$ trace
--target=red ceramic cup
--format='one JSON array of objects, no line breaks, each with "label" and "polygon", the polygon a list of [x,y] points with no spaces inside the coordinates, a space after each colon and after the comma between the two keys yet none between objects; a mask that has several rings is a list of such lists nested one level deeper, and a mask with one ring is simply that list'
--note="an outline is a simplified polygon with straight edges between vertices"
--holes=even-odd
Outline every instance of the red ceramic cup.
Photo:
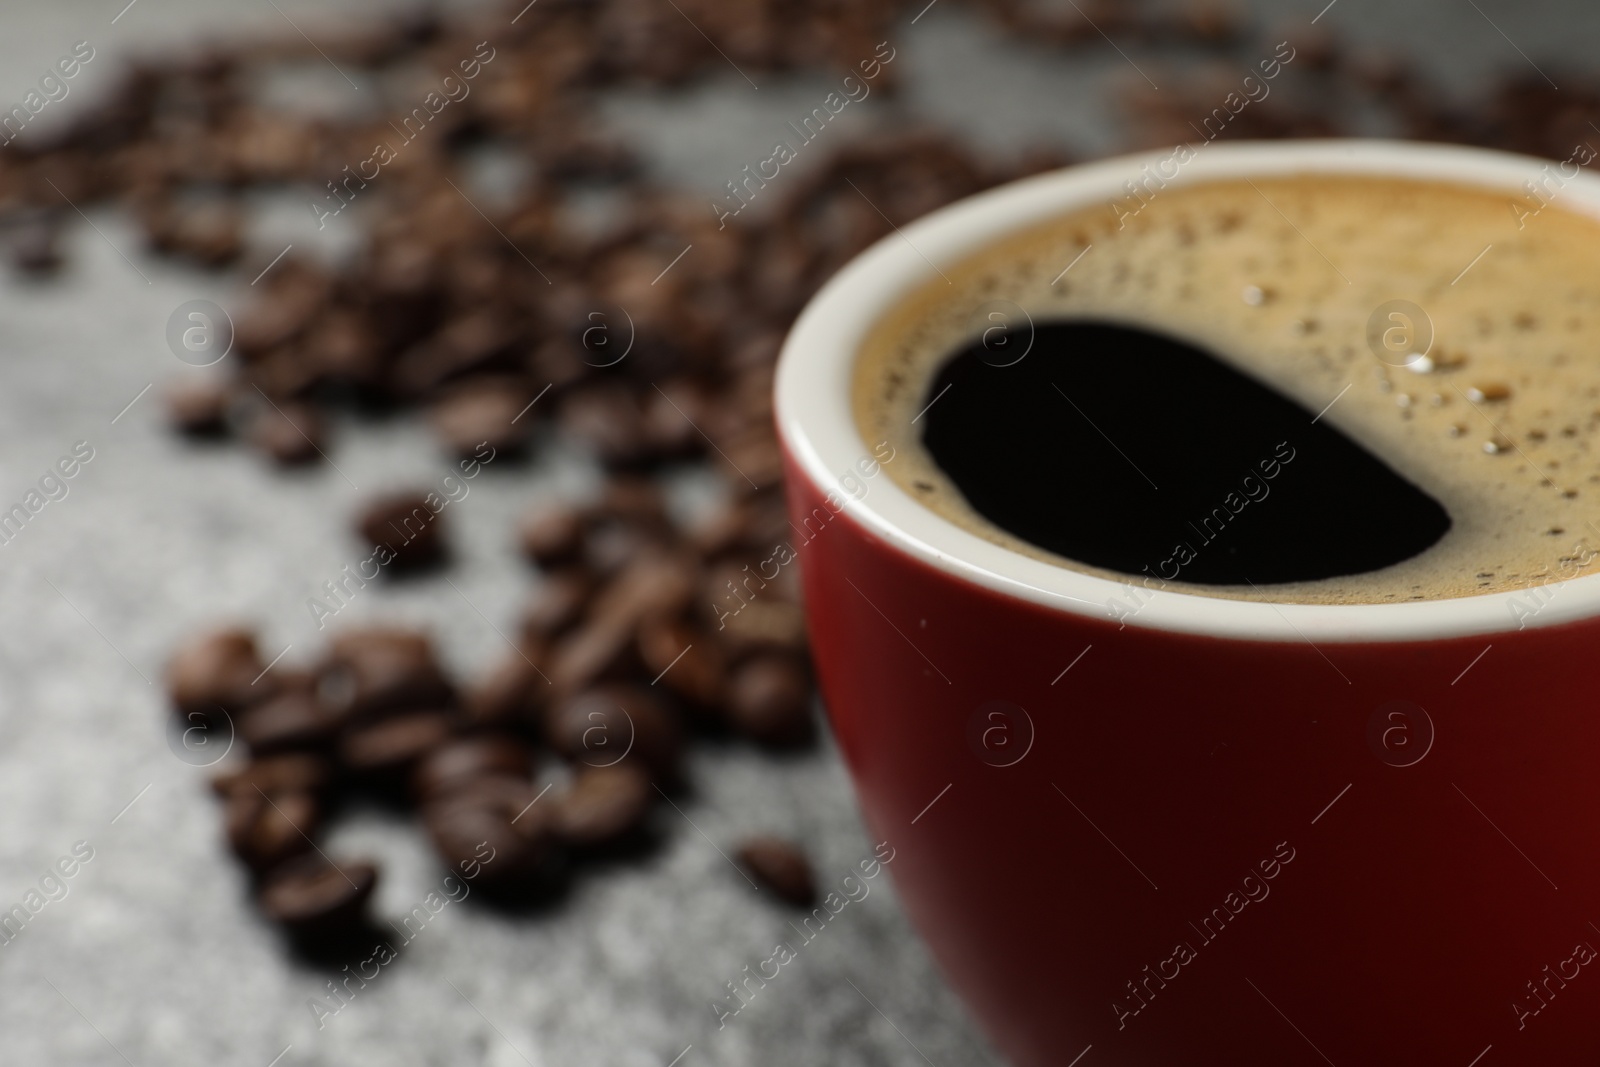
[{"label": "red ceramic cup", "polygon": [[[1600,1050],[1600,672],[1600,574],[1517,593],[1428,602],[1341,606],[1248,602],[1142,590],[1021,556],[973,536],[921,507],[880,470],[893,453],[862,439],[851,414],[848,383],[859,342],[881,314],[932,271],[1030,222],[1123,196],[1123,183],[1169,152],[1080,166],[1013,184],[946,208],[877,243],[830,281],[796,323],[778,367],[777,406],[814,656],[828,708],[871,832],[898,849],[892,869],[907,909],[951,982],[1004,1053],[1020,1067],[1172,1065],[1543,1065],[1596,1063]],[[1506,190],[1509,242],[1524,181],[1548,182],[1554,164],[1485,151],[1396,143],[1313,142],[1209,147],[1172,182],[1304,172],[1366,173],[1472,183]],[[1562,176],[1561,207],[1600,215],[1600,179]]]}]

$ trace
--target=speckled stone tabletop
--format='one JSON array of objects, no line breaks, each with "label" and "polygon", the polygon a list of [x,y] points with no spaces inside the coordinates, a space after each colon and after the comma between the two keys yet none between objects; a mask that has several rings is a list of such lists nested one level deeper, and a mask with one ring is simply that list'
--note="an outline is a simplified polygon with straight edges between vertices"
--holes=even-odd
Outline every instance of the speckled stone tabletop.
[{"label": "speckled stone tabletop", "polygon": [[[752,892],[718,849],[752,831],[778,832],[805,841],[825,885],[873,853],[832,745],[780,760],[738,745],[698,747],[691,760],[692,793],[655,813],[665,843],[646,860],[586,872],[562,906],[536,916],[504,916],[471,899],[449,904],[335,1016],[308,1009],[328,975],[291,958],[249,906],[241,873],[224,851],[207,775],[169,750],[160,671],[175,640],[221,618],[258,626],[267,655],[303,663],[322,641],[304,602],[320,583],[360,557],[347,529],[355,503],[377,489],[438,482],[448,466],[412,420],[337,425],[331,464],[285,476],[242,449],[189,447],[163,428],[160,387],[182,370],[163,339],[168,315],[191,298],[240,307],[249,278],[195,273],[144,258],[125,218],[96,209],[70,231],[68,270],[49,284],[0,278],[0,512],[17,503],[64,454],[93,456],[0,553],[0,910],[50,889],[48,902],[0,952],[0,1063],[280,1067],[383,1064],[600,1065],[997,1064],[901,913],[888,877],[837,917],[750,1005],[720,1028],[711,1004],[788,934],[789,914]],[[997,32],[950,2],[897,30],[904,100],[868,100],[837,123],[840,141],[919,115],[962,128],[997,152],[1052,135],[1086,156],[1117,146],[1107,87],[1134,74],[1113,48],[1060,57],[1003,43]],[[430,628],[461,675],[487,670],[534,579],[511,546],[513,519],[543,494],[581,491],[596,475],[587,458],[550,447],[532,465],[493,464],[449,510],[457,556],[448,572],[399,587],[363,591],[340,618],[402,620]],[[73,41],[90,40],[97,56],[44,125],[103,91],[118,66],[149,51],[192,52],[206,39],[299,27],[311,35],[396,5],[242,0],[13,0],[0,9],[0,99],[8,108]],[[1338,0],[1323,16],[1351,38],[1400,47],[1461,93],[1484,71],[1577,52],[1600,28],[1600,9],[1578,3]],[[620,95],[606,106],[607,121],[641,147],[663,179],[710,195],[828,88],[814,78],[773,79],[756,94],[731,74],[680,93]],[[375,907],[380,918],[403,916],[438,887],[442,873],[412,824],[377,810],[356,813],[333,830],[330,852],[373,855],[384,867]],[[336,256],[351,234],[316,228],[294,200],[261,202],[253,243]],[[1254,4],[1283,23],[1308,22],[1323,0]],[[318,101],[349,89],[308,70],[303,85],[279,88]],[[46,878],[73,849],[93,856],[61,885]]]}]

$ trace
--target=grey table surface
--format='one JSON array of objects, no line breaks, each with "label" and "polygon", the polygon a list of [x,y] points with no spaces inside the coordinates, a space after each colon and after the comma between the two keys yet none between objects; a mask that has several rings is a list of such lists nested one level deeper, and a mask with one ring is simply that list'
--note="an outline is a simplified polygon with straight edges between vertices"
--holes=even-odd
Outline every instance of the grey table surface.
[{"label": "grey table surface", "polygon": [[[219,818],[205,776],[169,751],[160,672],[173,642],[217,619],[234,618],[259,626],[268,655],[290,646],[285,662],[309,660],[321,642],[304,599],[357,555],[346,526],[356,500],[386,486],[437,482],[448,466],[414,421],[339,426],[331,465],[286,477],[239,449],[194,449],[174,440],[160,422],[159,387],[182,370],[162,339],[169,313],[193,297],[239,307],[248,278],[199,274],[142,258],[126,219],[94,209],[70,234],[70,269],[48,285],[0,278],[0,507],[10,507],[75,442],[88,441],[95,457],[0,555],[0,911],[19,901],[75,842],[88,841],[94,857],[0,954],[0,1062],[22,1064],[240,1065],[539,1064],[655,1065],[682,1064],[985,1064],[1001,1062],[939,976],[883,878],[720,1031],[709,1004],[785,935],[787,914],[752,893],[714,846],[755,830],[790,834],[808,843],[824,881],[871,853],[845,772],[832,745],[780,761],[737,746],[698,749],[692,760],[693,796],[681,812],[661,810],[666,845],[647,862],[586,875],[566,906],[539,918],[509,918],[467,901],[449,906],[350,1005],[321,1025],[307,1006],[327,976],[288,957],[274,933],[252,915],[241,874],[219,846]],[[1061,57],[1004,43],[993,28],[949,3],[896,30],[906,101],[869,100],[836,123],[841,140],[917,115],[962,128],[979,143],[1003,153],[1042,136],[1064,137],[1084,156],[1118,146],[1108,88],[1137,74],[1112,47]],[[193,51],[204,40],[298,27],[313,35],[397,6],[372,0],[325,6],[306,0],[57,0],[0,7],[0,101],[16,101],[73,41],[90,40],[97,56],[48,122],[103,93],[118,66],[141,53]],[[552,449],[530,467],[491,466],[449,511],[459,555],[446,576],[362,594],[338,620],[399,619],[431,628],[453,669],[482,671],[505,651],[501,634],[534,582],[509,544],[514,517],[543,495],[582,492],[596,474],[586,457]],[[1581,67],[1600,26],[1600,7],[1571,2],[1337,0],[1321,16],[1351,40],[1402,50],[1456,93],[1469,94],[1492,69]],[[606,106],[607,121],[643,149],[662,178],[707,195],[769,145],[786,118],[809,110],[828,87],[812,78],[765,79],[758,93],[730,74],[681,93],[625,93]],[[400,818],[370,811],[336,828],[329,850],[377,856],[385,871],[375,905],[380,916],[400,916],[421,902],[442,876],[415,828]],[[263,201],[253,236],[257,246],[337,255],[351,234],[316,230],[300,202]],[[1273,21],[1302,25],[1323,8],[1322,0],[1253,3]],[[289,94],[342,108],[329,72],[307,70]],[[1132,53],[1159,71],[1170,60]]]}]

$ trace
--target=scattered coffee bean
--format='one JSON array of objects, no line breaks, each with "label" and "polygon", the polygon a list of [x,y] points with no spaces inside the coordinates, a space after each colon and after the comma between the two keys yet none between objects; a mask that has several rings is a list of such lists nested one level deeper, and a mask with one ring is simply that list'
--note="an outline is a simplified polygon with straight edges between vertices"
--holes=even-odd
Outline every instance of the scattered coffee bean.
[{"label": "scattered coffee bean", "polygon": [[332,782],[332,765],[323,757],[307,754],[288,754],[257,759],[236,770],[222,772],[212,779],[212,789],[219,797],[228,798],[236,794],[261,792],[270,796],[302,792],[316,794],[325,789]]},{"label": "scattered coffee bean", "polygon": [[704,441],[696,427],[696,423],[713,402],[711,396],[692,383],[669,383],[659,392],[653,392],[645,396],[641,432],[646,445],[657,456],[670,459],[678,459],[700,454],[704,448]]},{"label": "scattered coffee bean", "polygon": [[238,734],[254,756],[265,756],[290,751],[324,749],[330,744],[337,729],[337,718],[323,707],[309,684],[285,686],[281,694],[241,712],[237,724]]},{"label": "scattered coffee bean", "polygon": [[692,564],[683,558],[652,552],[638,558],[604,586],[591,603],[587,618],[579,627],[555,643],[546,672],[554,687],[553,693],[558,699],[601,681],[638,672],[635,630],[645,619],[681,614],[693,592]]},{"label": "scattered coffee bean", "polygon": [[659,530],[645,524],[613,519],[600,519],[590,524],[583,542],[583,562],[598,578],[605,579],[618,575],[628,564],[644,555],[658,554],[669,547],[670,539]]},{"label": "scattered coffee bean", "polygon": [[154,251],[189,258],[203,266],[217,268],[225,266],[239,258],[244,249],[242,216],[235,208],[221,204],[210,204],[187,210],[174,208],[161,212],[146,214],[147,235]]},{"label": "scattered coffee bean", "polygon": [[21,273],[38,276],[54,274],[61,269],[63,259],[60,249],[60,222],[54,214],[39,213],[25,219],[16,229],[11,236],[11,261]]},{"label": "scattered coffee bean", "polygon": [[720,607],[706,620],[734,656],[762,650],[783,651],[798,655],[804,653],[806,646],[804,617],[799,605],[776,596],[763,595],[742,603],[736,593],[730,595],[725,582],[716,600],[708,599],[706,603]]},{"label": "scattered coffee bean", "polygon": [[169,691],[176,710],[186,721],[212,723],[224,713],[232,715],[272,693],[270,676],[262,676],[266,664],[261,660],[253,634],[242,628],[230,627],[199,636],[180,646],[169,662],[167,676]]},{"label": "scattered coffee bean", "polygon": [[567,842],[575,846],[597,846],[615,841],[638,828],[656,796],[647,774],[635,765],[625,762],[612,766],[589,767],[579,771],[568,791],[553,801],[555,831]]},{"label": "scattered coffee bean", "polygon": [[530,600],[522,618],[522,632],[525,638],[534,642],[543,642],[567,632],[581,617],[593,589],[593,582],[585,572],[577,568],[568,568],[546,574]]},{"label": "scattered coffee bean", "polygon": [[572,439],[588,446],[605,465],[614,469],[637,465],[649,457],[649,443],[643,433],[642,414],[637,400],[631,391],[617,382],[605,382],[573,393],[562,402],[559,418],[563,432]]},{"label": "scattered coffee bean", "polygon": [[531,783],[503,776],[485,777],[469,786],[451,792],[424,806],[421,818],[442,861],[452,872],[480,868],[480,883],[487,888],[506,890],[524,889],[549,879],[559,855],[558,840],[554,830],[552,805],[540,802],[540,792]]},{"label": "scattered coffee bean", "polygon": [[305,404],[287,402],[260,410],[251,424],[249,437],[256,448],[279,464],[287,466],[306,464],[322,457],[325,438],[323,421],[316,409]]},{"label": "scattered coffee bean", "polygon": [[227,799],[224,821],[228,842],[235,854],[248,865],[258,871],[270,869],[288,858],[312,850],[313,835],[319,830],[320,807],[311,793],[282,791],[270,795],[258,789],[235,789]]},{"label": "scattered coffee bean", "polygon": [[444,499],[433,493],[408,493],[390,494],[370,502],[363,510],[357,521],[356,530],[363,542],[378,549],[377,562],[391,573],[425,569],[443,560],[446,544],[442,532]]},{"label": "scattered coffee bean", "polygon": [[231,404],[231,391],[226,383],[216,379],[186,380],[170,388],[166,394],[168,422],[179,432],[194,438],[216,438],[224,436],[228,430],[228,417]]},{"label": "scattered coffee bean", "polygon": [[581,509],[568,504],[545,504],[529,514],[520,525],[519,536],[522,553],[532,561],[544,567],[551,567],[573,562],[581,552],[587,517]]},{"label": "scattered coffee bean", "polygon": [[687,622],[657,618],[643,621],[638,630],[639,657],[645,669],[655,680],[652,684],[662,686],[696,707],[711,707],[717,705],[723,696],[726,667],[721,650],[710,635]]},{"label": "scattered coffee bean", "polygon": [[319,670],[318,697],[343,720],[363,721],[400,710],[447,707],[455,702],[452,688],[435,658],[431,641],[425,633],[401,629],[371,628],[347,631],[332,638],[329,655]]},{"label": "scattered coffee bean", "polygon": [[601,589],[591,605],[591,616],[631,629],[645,619],[677,616],[688,607],[695,590],[696,565],[692,558],[673,552],[650,551],[640,556]]},{"label": "scattered coffee bean", "polygon": [[521,382],[514,379],[485,378],[461,384],[436,403],[430,418],[434,432],[443,447],[455,457],[466,458],[476,457],[485,446],[495,453],[515,454],[524,447],[532,426],[528,406],[533,399]]},{"label": "scattered coffee bean", "polygon": [[472,784],[483,776],[500,775],[526,780],[532,761],[532,754],[526,745],[515,737],[502,735],[485,735],[457,740],[435,749],[420,762],[413,775],[413,794],[420,800],[426,802]]},{"label": "scattered coffee bean", "polygon": [[526,731],[536,728],[538,713],[552,685],[537,665],[538,660],[547,658],[543,647],[525,636],[517,648],[502,659],[497,667],[480,683],[468,690],[465,696],[463,712],[466,725],[474,729]]},{"label": "scattered coffee bean", "polygon": [[341,765],[351,773],[381,785],[397,785],[408,777],[413,767],[427,754],[445,743],[452,735],[453,725],[450,717],[441,712],[425,711],[407,713],[347,731],[339,743],[338,754]]},{"label": "scattered coffee bean", "polygon": [[748,839],[735,848],[735,858],[759,885],[787,903],[800,907],[810,907],[816,900],[814,877],[811,866],[805,854],[795,843],[779,838],[767,836]]},{"label": "scattered coffee bean", "polygon": [[668,526],[665,502],[660,491],[654,483],[643,478],[623,475],[613,477],[607,481],[602,496],[592,510],[600,518],[614,520],[652,528],[663,533]]},{"label": "scattered coffee bean", "polygon": [[363,861],[334,862],[319,855],[308,855],[280,866],[269,874],[259,893],[260,909],[267,918],[284,926],[290,934],[299,938],[338,938],[351,932],[363,923],[367,904],[376,886],[378,873],[375,864]]},{"label": "scattered coffee bean", "polygon": [[677,719],[665,702],[643,686],[621,683],[600,685],[551,704],[545,715],[546,738],[552,749],[568,760],[590,767],[611,766],[626,760],[639,762],[662,782],[673,782],[677,778],[682,746],[682,731]]},{"label": "scattered coffee bean", "polygon": [[726,712],[730,723],[738,732],[764,743],[781,746],[803,744],[811,738],[813,729],[810,707],[811,688],[805,670],[795,657],[778,654],[762,654],[752,658],[736,668],[729,680]]},{"label": "scattered coffee bean", "polygon": [[553,644],[547,671],[557,699],[606,679],[625,677],[637,670],[635,643],[633,633],[625,621],[612,618],[591,618]]}]

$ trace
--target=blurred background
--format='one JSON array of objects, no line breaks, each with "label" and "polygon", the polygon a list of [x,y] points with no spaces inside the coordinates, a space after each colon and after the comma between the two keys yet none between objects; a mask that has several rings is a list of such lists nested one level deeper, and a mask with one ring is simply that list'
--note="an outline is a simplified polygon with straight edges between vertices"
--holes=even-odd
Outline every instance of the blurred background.
[{"label": "blurred background", "polygon": [[[1181,140],[1285,40],[1296,57],[1224,137],[1405,136],[1489,144],[1566,160],[1578,142],[1600,143],[1592,57],[1600,9],[1573,2],[1487,0],[1183,3],[1026,0],[724,5],[705,0],[417,4],[286,0],[63,0],[6,5],[0,35],[0,511],[25,510],[0,536],[0,907],[29,913],[0,945],[0,1028],[12,1063],[236,1064],[994,1064],[880,878],[732,1019],[713,1009],[805,912],[755,889],[729,855],[752,834],[799,843],[824,891],[874,852],[826,729],[796,745],[736,715],[686,717],[683,786],[648,812],[648,845],[574,861],[562,892],[532,908],[452,902],[335,1016],[308,1007],[343,964],[298,954],[254,904],[251,874],[230,855],[212,775],[243,764],[251,743],[231,728],[186,745],[167,688],[173,650],[223,622],[253,630],[269,688],[325,663],[330,633],[378,623],[427,631],[470,716],[485,708],[487,679],[560,650],[523,620],[557,570],[525,525],[648,482],[664,495],[666,525],[582,546],[584,573],[598,585],[646,548],[688,553],[697,585],[684,625],[711,643],[725,568],[768,555],[778,497],[765,380],[786,323],[828,274],[867,243],[940,204],[1032,170]],[[437,890],[445,870],[409,807],[355,797],[334,807],[316,839],[330,856],[370,858],[382,871],[370,908],[380,929]],[[371,552],[352,524],[385,492],[433,488],[448,496],[445,563],[329,602],[323,584]],[[234,324],[228,354],[181,341],[195,307]],[[461,444],[493,435],[503,450],[458,492]],[[723,648],[726,671],[790,641],[758,635]],[[546,752],[532,780],[566,791],[572,772]],[[530,697],[494,726],[540,734]],[[66,455],[91,456],[70,480],[41,482]],[[68,879],[51,876],[74,847],[93,856]],[[399,147],[371,178],[375,141]]]}]

